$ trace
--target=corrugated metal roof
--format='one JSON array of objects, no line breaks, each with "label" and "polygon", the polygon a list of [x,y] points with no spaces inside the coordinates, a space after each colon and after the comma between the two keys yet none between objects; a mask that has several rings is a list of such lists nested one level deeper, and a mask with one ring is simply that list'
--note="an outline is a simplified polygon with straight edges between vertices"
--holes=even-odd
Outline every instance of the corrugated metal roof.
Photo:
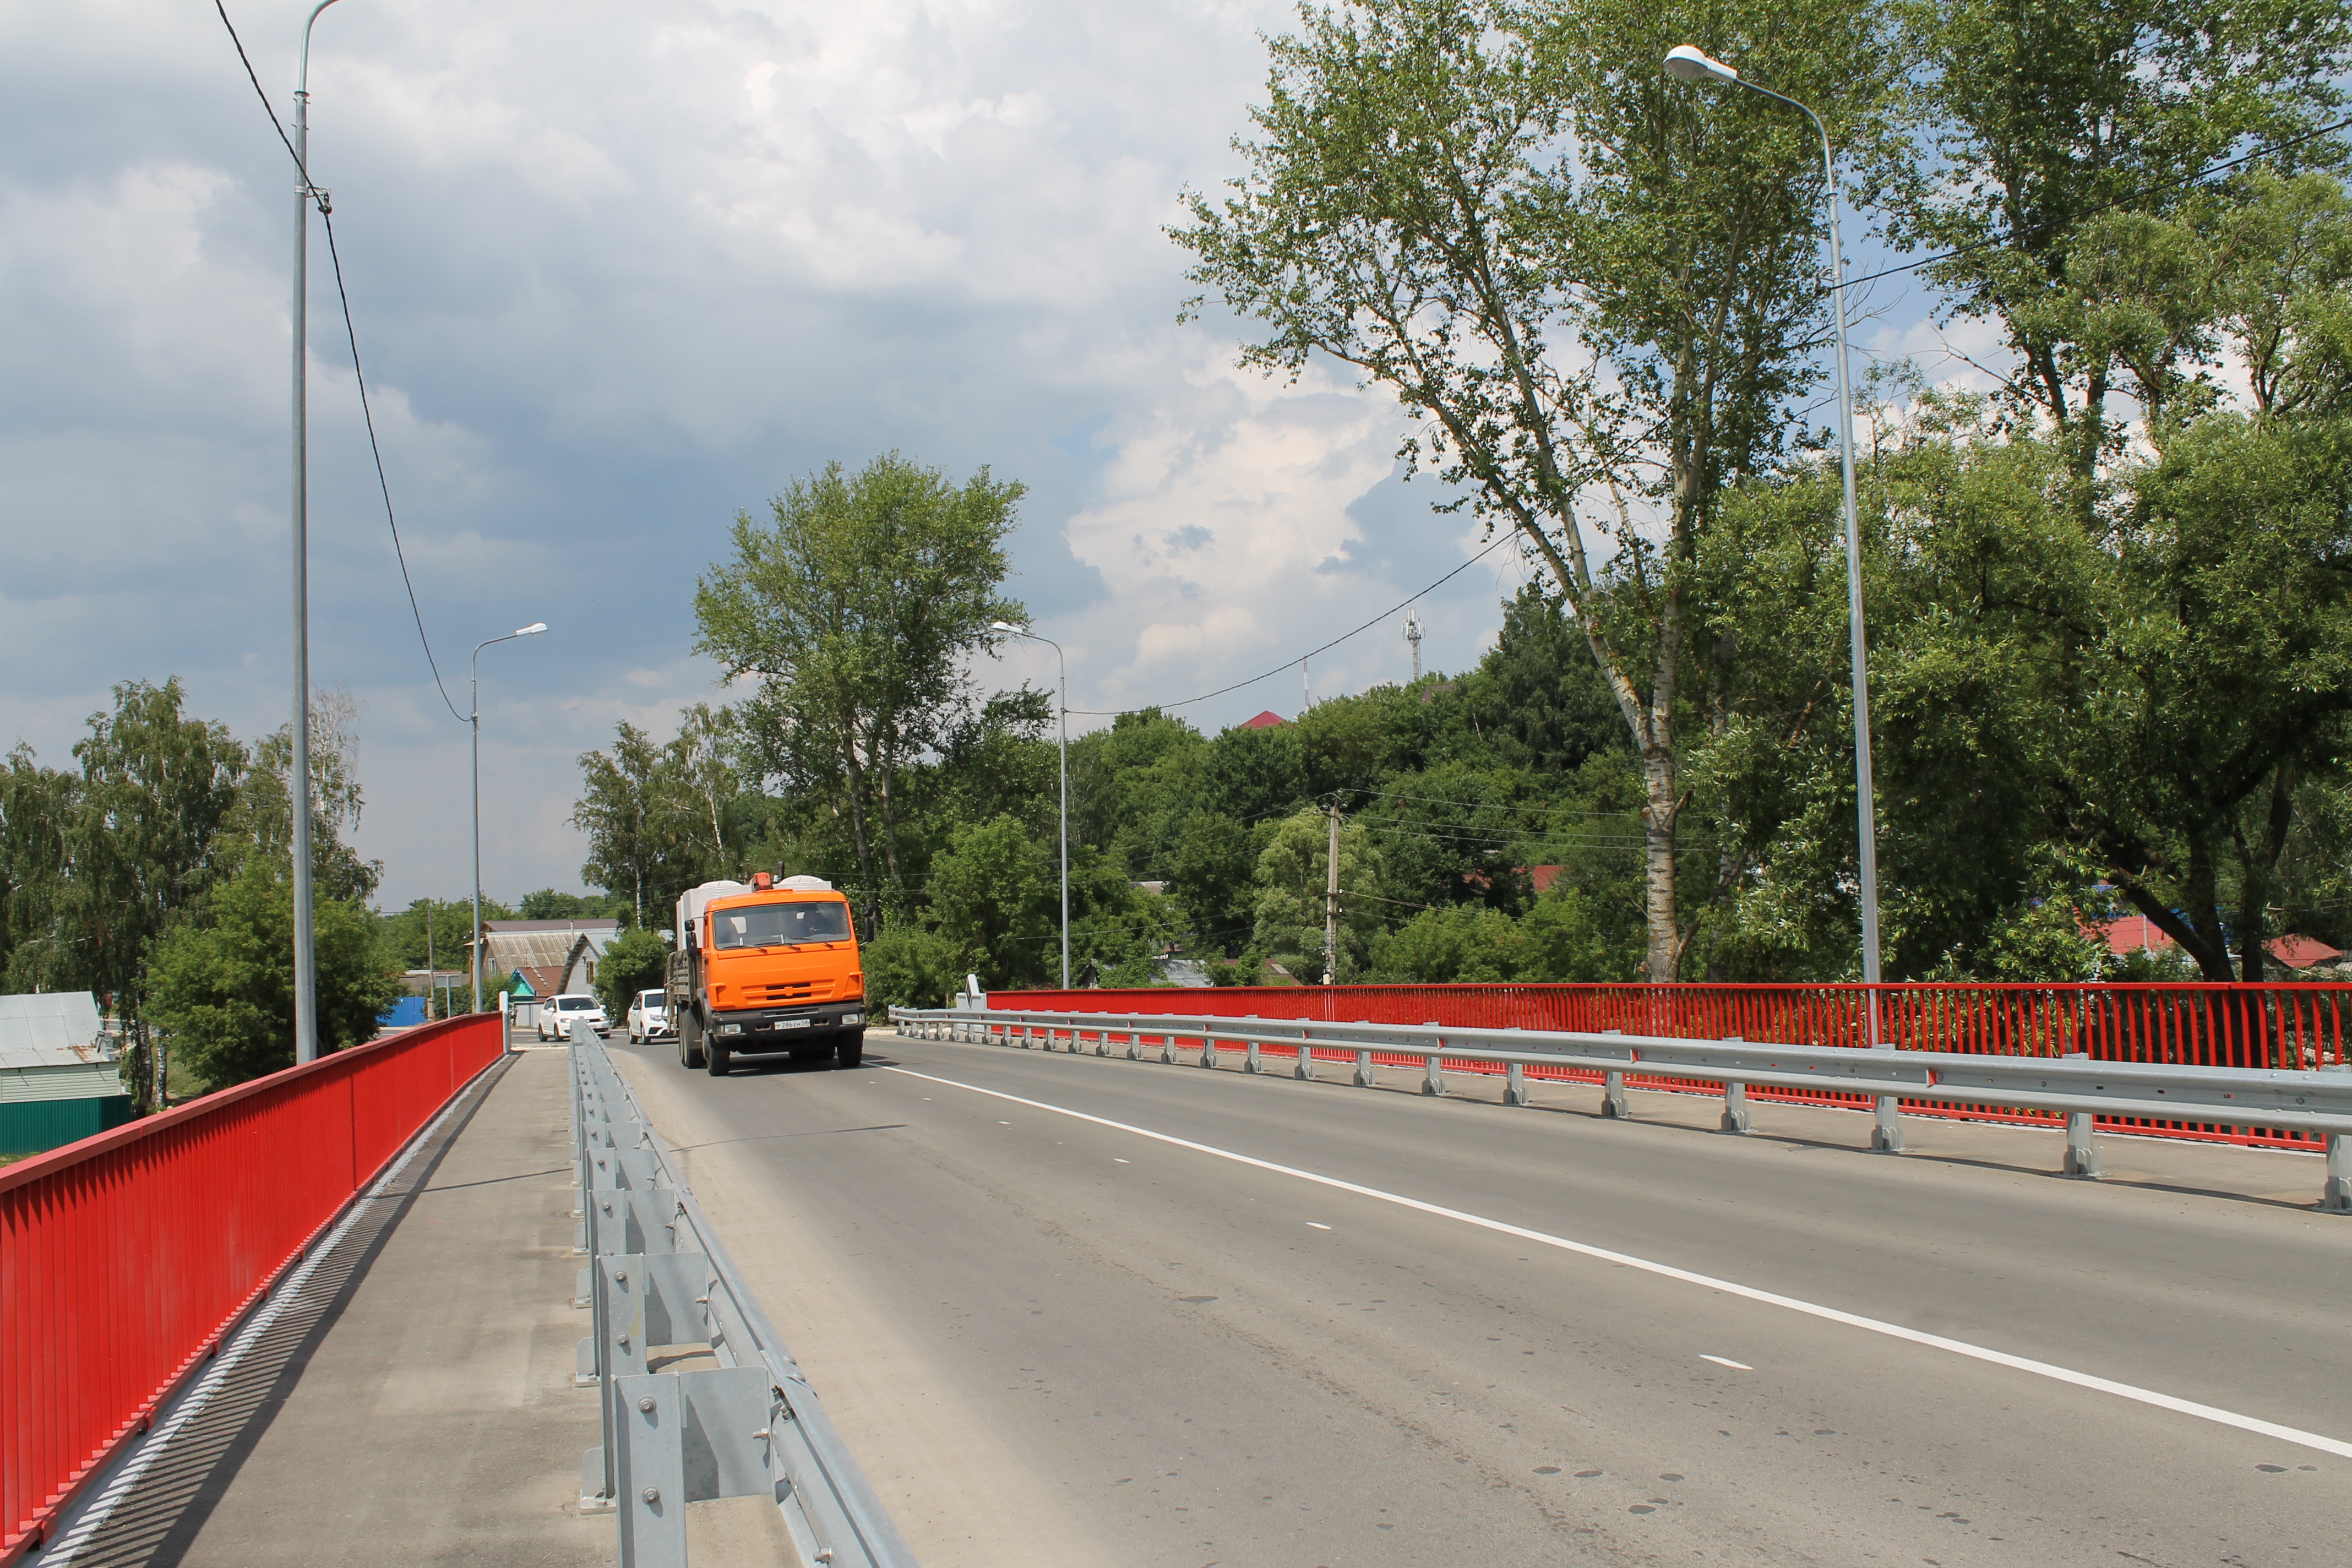
[{"label": "corrugated metal roof", "polygon": [[16,1068],[82,1065],[109,1059],[100,1033],[100,1016],[93,994],[87,992],[0,995],[0,1068]]}]

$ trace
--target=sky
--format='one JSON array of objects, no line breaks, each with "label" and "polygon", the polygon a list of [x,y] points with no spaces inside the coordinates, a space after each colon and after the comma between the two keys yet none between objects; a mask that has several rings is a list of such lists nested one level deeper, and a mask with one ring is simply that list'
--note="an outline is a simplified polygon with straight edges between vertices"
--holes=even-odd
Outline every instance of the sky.
[{"label": "sky", "polygon": [[[682,705],[724,696],[692,644],[695,579],[725,553],[730,521],[824,464],[896,450],[962,480],[982,468],[1025,485],[1007,589],[1066,650],[1074,710],[1176,701],[1290,661],[1274,679],[1178,711],[1206,731],[1303,701],[1298,655],[1396,604],[1485,548],[1475,520],[1433,512],[1433,481],[1401,481],[1397,405],[1326,369],[1287,384],[1234,368],[1245,325],[1219,315],[1181,325],[1183,256],[1165,236],[1185,187],[1213,189],[1240,167],[1228,142],[1264,91],[1265,34],[1291,24],[1287,4],[938,0],[744,4],[341,0],[319,19],[310,61],[310,169],[327,190],[405,556],[448,701],[425,664],[378,497],[322,230],[309,228],[311,681],[358,700],[363,853],[383,861],[384,907],[469,887],[468,654],[477,643],[542,619],[551,630],[480,655],[482,879],[490,898],[581,886],[577,760],[627,721],[667,739]],[[0,2],[0,738],[58,767],[116,681],[183,679],[190,710],[251,738],[281,725],[290,706],[289,351],[294,174],[217,15],[205,0]],[[1507,543],[1421,602],[1426,666],[1452,671],[1475,663],[1526,571]],[[235,0],[226,7],[279,114],[289,118],[305,4]],[[1395,617],[1312,662],[1317,699],[1405,678],[1410,658]],[[1910,353],[1934,331],[1897,300],[1863,342]],[[1052,652],[1028,647],[982,675],[998,685],[1052,680]]]}]

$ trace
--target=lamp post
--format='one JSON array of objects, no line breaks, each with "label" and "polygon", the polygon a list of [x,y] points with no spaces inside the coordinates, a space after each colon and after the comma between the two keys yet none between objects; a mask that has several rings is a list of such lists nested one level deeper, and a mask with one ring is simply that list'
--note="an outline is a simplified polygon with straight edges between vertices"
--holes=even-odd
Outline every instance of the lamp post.
[{"label": "lamp post", "polygon": [[992,622],[992,629],[1002,636],[1021,637],[1041,642],[1055,650],[1058,668],[1057,706],[1060,798],[1060,879],[1061,963],[1062,989],[1068,990],[1071,983],[1069,943],[1066,726],[1066,664],[1060,644],[1003,621]]},{"label": "lamp post", "polygon": [[318,1053],[315,981],[312,836],[310,814],[307,593],[307,222],[310,203],[325,196],[310,181],[307,168],[307,68],[311,30],[320,14],[336,0],[319,0],[305,23],[294,108],[294,149],[299,175],[291,298],[291,423],[292,719],[289,786],[293,882],[295,1058],[298,1064],[314,1060]]},{"label": "lamp post", "polygon": [[[1822,120],[1812,109],[1794,99],[1741,77],[1738,70],[1687,44],[1670,49],[1663,65],[1677,79],[1739,86],[1795,108],[1812,122],[1820,140],[1825,178],[1835,341],[1835,374],[1848,584],[1852,679],[1855,731],[1862,953],[1871,1047],[1881,1048],[1876,989],[1882,979],[1875,845],[1874,800],[1866,665],[1864,612],[1860,558],[1852,400],[1849,378],[1838,188],[1833,151]],[[1901,1147],[1894,1100],[1880,1098],[1874,1147],[1891,1152]]]},{"label": "lamp post", "polygon": [[482,937],[479,814],[479,761],[478,657],[483,648],[509,640],[541,634],[548,630],[547,623],[540,622],[476,645],[472,657],[472,692],[468,720],[472,741],[473,931],[472,963],[473,1011],[478,1015],[482,1010],[483,941]]}]

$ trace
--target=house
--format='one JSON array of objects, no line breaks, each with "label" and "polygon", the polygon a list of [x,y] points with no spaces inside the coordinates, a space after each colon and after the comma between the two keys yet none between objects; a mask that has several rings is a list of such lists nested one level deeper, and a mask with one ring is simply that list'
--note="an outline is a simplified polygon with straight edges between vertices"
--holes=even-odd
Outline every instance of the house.
[{"label": "house", "polygon": [[[2173,939],[2147,916],[2136,914],[2118,918],[2103,925],[2083,924],[2082,932],[2094,940],[2104,940],[2115,956],[2168,952],[2175,946]],[[2301,973],[2331,966],[2344,957],[2342,951],[2305,935],[2287,934],[2265,940],[2263,949],[2270,960],[2286,971]]]},{"label": "house", "polygon": [[584,992],[593,989],[597,962],[621,933],[616,919],[554,919],[484,921],[485,975],[512,971],[528,986],[528,998],[519,993],[515,1026],[529,1026],[536,1022],[535,1001],[566,992]]},{"label": "house", "polygon": [[0,996],[0,1156],[37,1153],[121,1126],[132,1120],[131,1097],[123,1088],[111,1037],[102,1032],[98,1005],[91,992]]},{"label": "house", "polygon": [[1286,724],[1289,721],[1271,710],[1265,710],[1241,723],[1235,728],[1250,730],[1266,729]]}]

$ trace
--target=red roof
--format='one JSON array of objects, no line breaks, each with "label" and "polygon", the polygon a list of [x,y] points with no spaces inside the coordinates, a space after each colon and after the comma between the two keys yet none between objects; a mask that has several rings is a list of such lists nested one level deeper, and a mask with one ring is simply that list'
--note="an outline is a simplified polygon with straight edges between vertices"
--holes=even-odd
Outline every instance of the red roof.
[{"label": "red roof", "polygon": [[1549,890],[1561,877],[1564,871],[1563,865],[1538,865],[1528,869],[1533,891],[1538,896]]},{"label": "red roof", "polygon": [[[2103,928],[2086,925],[2083,928],[2086,935],[2104,936],[2112,952],[2119,956],[2140,951],[2158,952],[2173,947],[2173,939],[2145,916],[2132,915],[2118,918]],[[2341,951],[2312,938],[2292,933],[2265,941],[2264,952],[2286,968],[2300,970],[2343,956]]]},{"label": "red roof", "polygon": [[1237,728],[1255,730],[1284,725],[1289,721],[1271,710],[1264,710],[1254,717],[1242,722]]},{"label": "red roof", "polygon": [[2305,969],[2317,963],[2342,957],[2342,952],[2315,939],[2291,933],[2265,942],[2265,951],[2290,969]]}]

